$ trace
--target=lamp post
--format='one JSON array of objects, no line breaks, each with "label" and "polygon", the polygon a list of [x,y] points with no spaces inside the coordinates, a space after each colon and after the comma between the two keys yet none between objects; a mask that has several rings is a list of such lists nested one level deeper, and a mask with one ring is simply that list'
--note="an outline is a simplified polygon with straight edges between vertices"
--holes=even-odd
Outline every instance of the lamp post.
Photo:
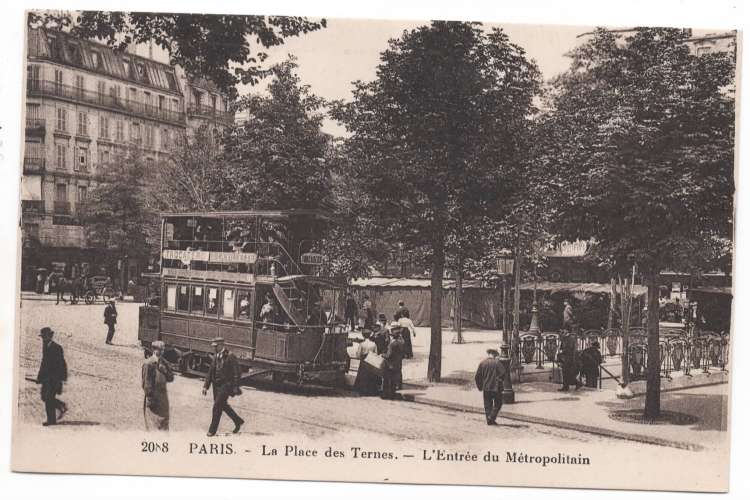
[{"label": "lamp post", "polygon": [[503,289],[503,320],[502,343],[500,347],[500,360],[504,367],[506,375],[503,382],[502,399],[503,403],[515,403],[515,397],[511,377],[511,355],[510,348],[511,344],[510,331],[508,327],[507,314],[507,277],[513,274],[514,266],[514,258],[510,251],[503,251],[497,260],[497,272],[502,277]]}]

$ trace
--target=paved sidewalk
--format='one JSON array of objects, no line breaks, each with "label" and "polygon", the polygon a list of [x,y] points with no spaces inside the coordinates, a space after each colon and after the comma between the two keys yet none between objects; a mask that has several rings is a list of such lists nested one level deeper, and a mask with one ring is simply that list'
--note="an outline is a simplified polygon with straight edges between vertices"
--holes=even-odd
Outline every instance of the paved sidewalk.
[{"label": "paved sidewalk", "polygon": [[[691,380],[693,387],[678,389],[662,393],[662,410],[677,416],[677,423],[648,424],[636,422],[644,407],[644,396],[627,400],[616,399],[614,383],[601,390],[582,388],[578,391],[558,392],[559,385],[544,381],[526,382],[514,385],[516,403],[503,405],[501,418],[537,423],[640,442],[694,450],[723,447],[728,438],[726,430],[729,387],[726,374],[696,375]],[[405,360],[403,372],[406,386],[402,394],[415,402],[479,414],[477,418],[483,423],[482,397],[473,384],[474,371],[478,362],[485,357],[487,348],[498,346],[502,334],[497,331],[465,331],[463,345],[450,343],[455,332],[443,330],[443,382],[438,384],[428,383],[426,379],[429,347],[429,328],[418,328],[414,344],[414,359]],[[631,417],[628,422],[617,417]]]}]

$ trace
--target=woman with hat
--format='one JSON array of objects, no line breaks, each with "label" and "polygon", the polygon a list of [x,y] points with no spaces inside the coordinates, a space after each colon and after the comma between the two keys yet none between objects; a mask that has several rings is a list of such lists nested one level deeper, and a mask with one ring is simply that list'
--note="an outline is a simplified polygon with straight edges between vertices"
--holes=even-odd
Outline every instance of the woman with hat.
[{"label": "woman with hat", "polygon": [[152,354],[142,365],[142,385],[144,392],[144,415],[146,430],[169,430],[169,404],[167,392],[167,383],[174,381],[174,374],[163,358],[165,344],[161,341],[156,341],[151,344]]}]

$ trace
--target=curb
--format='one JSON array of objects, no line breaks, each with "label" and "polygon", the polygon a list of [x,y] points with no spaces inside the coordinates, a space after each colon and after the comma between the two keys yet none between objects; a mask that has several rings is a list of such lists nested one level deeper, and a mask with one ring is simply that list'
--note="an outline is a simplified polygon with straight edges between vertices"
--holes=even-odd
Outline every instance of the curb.
[{"label": "curb", "polygon": [[[581,424],[577,424],[564,421],[526,415],[511,412],[501,411],[500,418],[554,427],[635,442],[675,448],[693,451],[700,451],[705,447],[693,443],[677,441],[646,435],[636,434]],[[475,407],[414,395],[410,400],[419,404],[483,415],[485,411]]]}]

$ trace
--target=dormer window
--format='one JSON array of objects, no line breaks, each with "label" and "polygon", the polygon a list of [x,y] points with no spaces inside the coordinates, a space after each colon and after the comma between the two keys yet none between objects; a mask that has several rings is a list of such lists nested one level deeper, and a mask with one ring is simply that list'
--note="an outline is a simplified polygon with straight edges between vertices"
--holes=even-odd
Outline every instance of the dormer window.
[{"label": "dormer window", "polygon": [[92,51],[91,54],[92,61],[94,69],[101,70],[102,68],[102,59],[100,54],[96,51]]}]

